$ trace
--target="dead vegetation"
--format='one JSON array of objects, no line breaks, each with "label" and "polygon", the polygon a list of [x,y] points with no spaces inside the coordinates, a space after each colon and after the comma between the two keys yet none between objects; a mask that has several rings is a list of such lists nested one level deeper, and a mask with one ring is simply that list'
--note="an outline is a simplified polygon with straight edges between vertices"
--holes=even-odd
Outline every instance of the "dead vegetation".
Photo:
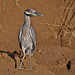
[{"label": "dead vegetation", "polygon": [[[56,19],[55,24],[52,25],[51,23],[51,25],[49,24],[45,21],[46,23],[52,31],[53,32],[52,36],[54,33],[54,36],[53,36],[55,39],[60,38],[60,43],[62,47],[64,43],[63,44],[64,39],[62,39],[66,36],[70,37],[69,38],[67,46],[70,47],[71,47],[72,39],[75,38],[75,26],[71,24],[72,19],[74,19],[75,13],[75,5],[74,7],[75,3],[75,0],[69,0],[68,3],[67,3],[65,8],[64,9],[62,19],[61,24],[57,24],[59,20],[57,20]],[[58,31],[57,32],[53,30],[55,29],[52,29],[52,26],[58,27]],[[68,36],[69,35],[71,36]]]},{"label": "dead vegetation", "polygon": [[[62,39],[66,36],[70,37],[69,38],[67,46],[70,47],[71,47],[72,39],[75,38],[75,29],[74,24],[73,26],[71,22],[72,20],[73,18],[74,20],[75,12],[75,5],[74,7],[75,3],[75,0],[69,0],[65,7],[63,6],[64,7],[63,10],[64,10],[63,13],[61,23],[59,23],[60,19],[58,17],[55,21],[55,24],[49,24],[46,20],[44,16],[44,23],[40,22],[35,19],[34,21],[39,23],[48,25],[48,26],[52,32],[52,34],[51,34],[55,39],[59,38],[60,40],[60,45],[63,46],[64,42],[63,44],[64,39]],[[23,10],[23,8],[17,3],[20,1],[16,0],[15,1],[16,6],[17,6]],[[52,28],[54,27],[58,28],[58,31],[56,31]],[[59,0],[59,2],[60,4],[60,0]],[[64,1],[65,1],[66,0],[64,0]],[[69,35],[71,36],[68,36]]]},{"label": "dead vegetation", "polygon": [[[69,38],[67,46],[70,47],[71,47],[72,39],[75,38],[75,28],[74,24],[73,26],[71,22],[72,20],[73,18],[74,20],[75,12],[75,5],[74,7],[75,3],[75,0],[69,0],[64,9],[62,19],[61,24],[57,24],[59,20],[55,20],[55,24],[48,24],[49,23],[45,20],[44,19],[45,23],[46,24],[48,25],[50,29],[53,33],[52,35],[55,39],[60,38],[60,43],[62,47],[64,43],[63,44],[64,39],[62,39],[66,36],[70,37]],[[52,26],[57,27],[58,27],[58,31],[54,31],[54,28],[53,30]],[[68,36],[69,35],[71,36]]]},{"label": "dead vegetation", "polygon": [[[57,40],[58,38],[60,38],[60,43],[62,47],[64,43],[63,43],[64,39],[63,38],[65,38],[67,36],[69,37],[68,43],[67,46],[71,47],[72,39],[74,39],[75,38],[75,26],[71,23],[72,19],[74,19],[74,16],[75,16],[75,6],[73,6],[75,2],[75,0],[69,0],[68,3],[66,4],[66,7],[64,8],[64,11],[63,11],[63,18],[62,18],[62,21],[60,21],[60,19],[58,18],[56,19],[54,24],[50,24],[46,21],[46,19],[43,19],[44,20],[44,23],[38,21],[40,21],[34,20],[34,21],[42,24],[45,24],[48,25],[48,26],[52,32],[51,32],[51,35]],[[15,59],[15,53],[20,59],[20,56],[17,55],[21,55],[21,54],[19,54],[17,52],[14,51],[14,52],[10,53],[10,52],[4,52],[4,51],[0,51],[1,54],[0,54],[4,58],[3,56],[2,53],[6,53],[9,57],[13,58],[15,62],[15,68],[18,66],[16,65],[17,64]],[[16,4],[16,6],[18,6],[19,8],[23,10],[23,8],[19,5],[19,0],[15,0],[15,4]],[[52,66],[54,68],[54,67],[58,67],[61,68],[61,67],[65,67],[66,66],[66,64],[69,64],[66,62],[63,64],[58,66]],[[58,30],[56,31],[53,29],[53,27],[58,28]],[[0,28],[1,28],[2,32],[6,32],[6,31],[2,30],[3,29],[1,25]],[[41,53],[41,51],[39,51]],[[54,73],[53,75],[55,75]],[[69,16],[70,15],[70,17]],[[62,22],[60,23],[60,22]],[[45,17],[44,17],[45,18]],[[12,56],[11,56],[12,55]],[[51,66],[50,66],[51,67]]]},{"label": "dead vegetation", "polygon": [[[66,6],[63,13],[63,19],[62,20],[61,26],[59,30],[57,36],[59,36],[61,40],[61,46],[63,46],[63,37],[68,36],[70,34],[71,36],[70,36],[70,39],[68,40],[69,41],[69,47],[71,47],[71,40],[72,40],[72,38],[74,38],[75,37],[75,34],[74,31],[75,31],[75,28],[74,25],[71,24],[71,22],[74,16],[75,16],[75,7],[73,5],[75,1],[75,0],[69,0],[68,4]],[[67,9],[67,8],[69,8]],[[72,13],[72,14],[71,14]],[[70,16],[71,15],[71,16]],[[70,16],[70,17],[69,16]]]}]

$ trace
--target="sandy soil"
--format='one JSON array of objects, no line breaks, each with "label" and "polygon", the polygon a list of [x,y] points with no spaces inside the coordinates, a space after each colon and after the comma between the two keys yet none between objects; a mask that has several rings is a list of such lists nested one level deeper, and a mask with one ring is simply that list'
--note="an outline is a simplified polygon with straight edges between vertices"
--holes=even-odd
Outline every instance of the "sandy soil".
[{"label": "sandy soil", "polygon": [[[61,26],[57,26],[55,25],[59,25],[63,24],[61,22],[64,16],[65,17],[67,15],[63,14],[69,12],[69,13],[66,20],[65,25],[72,25],[72,27],[74,27],[75,21],[75,16],[72,17],[73,12],[75,12],[75,1],[73,0],[5,0],[5,9],[4,6],[4,0],[0,0],[0,75],[75,75],[75,41],[74,36],[72,39],[70,43],[69,42],[69,38],[73,35],[67,35],[64,37],[63,38],[63,44],[62,48],[61,45],[60,39],[58,36],[55,40],[56,35],[59,30],[59,27]],[[37,43],[34,55],[32,57],[32,71],[28,71],[24,69],[22,70],[18,70],[18,68],[20,63],[20,59],[18,54],[20,53],[21,49],[19,48],[18,37],[18,31],[20,27],[24,22],[24,10],[28,9],[29,8],[30,8],[34,9],[40,13],[44,14],[44,16],[42,17],[35,17],[31,18],[31,24],[33,27],[35,31],[36,35],[36,39]],[[27,57],[25,61],[24,59],[24,64],[26,68],[29,68],[29,57]],[[71,67],[70,69],[66,67]],[[49,23],[50,25],[46,24]],[[65,10],[66,7],[66,12]]]}]

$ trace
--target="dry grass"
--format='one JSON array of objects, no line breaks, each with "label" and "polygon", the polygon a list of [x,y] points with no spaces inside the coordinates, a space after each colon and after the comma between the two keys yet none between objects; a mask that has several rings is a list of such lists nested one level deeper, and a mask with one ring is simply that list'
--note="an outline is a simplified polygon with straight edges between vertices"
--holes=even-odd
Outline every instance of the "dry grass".
[{"label": "dry grass", "polygon": [[[64,12],[63,12],[63,18],[61,24],[57,24],[57,23],[60,23],[58,21],[60,21],[59,18],[56,19],[54,24],[50,24],[46,20],[44,16],[44,18],[43,21],[44,21],[44,23],[39,21],[36,18],[34,21],[42,24],[46,24],[50,29],[52,31],[52,33],[50,33],[55,39],[60,38],[61,46],[63,46],[63,41],[65,41],[63,40],[63,37],[68,36],[68,35],[71,35],[69,36],[71,38],[68,40],[68,44],[67,44],[69,47],[71,47],[71,43],[72,43],[71,41],[72,41],[73,38],[75,38],[75,28],[70,23],[73,18],[75,13],[74,9],[75,9],[75,7],[73,7],[73,9],[72,9],[73,4],[74,4],[75,0],[69,0],[64,9]],[[19,5],[19,0],[15,0],[15,4],[16,4],[16,6],[18,6],[20,9],[25,10]],[[53,27],[58,27],[58,31],[56,31],[53,29]],[[70,18],[68,18],[69,15],[71,10],[72,10],[72,13]],[[69,19],[69,21],[66,23],[67,19]],[[67,8],[69,8],[67,9]],[[61,28],[59,29],[59,28]],[[63,40],[63,41],[62,40]]]},{"label": "dry grass", "polygon": [[24,10],[19,4],[18,2],[20,1],[16,0],[15,1],[16,6],[17,6],[22,10]]},{"label": "dry grass", "polygon": [[5,7],[5,0],[4,1],[4,9]]}]

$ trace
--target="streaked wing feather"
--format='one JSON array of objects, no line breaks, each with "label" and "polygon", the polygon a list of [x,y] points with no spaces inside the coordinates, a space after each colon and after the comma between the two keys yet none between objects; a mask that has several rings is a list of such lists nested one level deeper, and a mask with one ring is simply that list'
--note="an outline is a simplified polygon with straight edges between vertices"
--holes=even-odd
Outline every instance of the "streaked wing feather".
[{"label": "streaked wing feather", "polygon": [[22,36],[21,38],[22,32],[22,26],[21,26],[19,31],[18,38],[20,47],[22,50],[21,44],[21,40]]},{"label": "streaked wing feather", "polygon": [[33,26],[30,26],[31,32],[30,34],[32,39],[33,45],[33,49],[35,49],[36,43],[35,37],[35,33],[32,27]]}]

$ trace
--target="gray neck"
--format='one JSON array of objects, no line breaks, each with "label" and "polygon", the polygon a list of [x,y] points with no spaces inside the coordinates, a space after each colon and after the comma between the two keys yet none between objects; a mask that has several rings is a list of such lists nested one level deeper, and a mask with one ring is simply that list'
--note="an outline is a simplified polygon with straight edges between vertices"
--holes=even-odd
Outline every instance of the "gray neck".
[{"label": "gray neck", "polygon": [[25,22],[24,20],[25,24],[25,25],[29,25],[30,27],[30,17],[26,15],[24,15],[25,17]]}]

